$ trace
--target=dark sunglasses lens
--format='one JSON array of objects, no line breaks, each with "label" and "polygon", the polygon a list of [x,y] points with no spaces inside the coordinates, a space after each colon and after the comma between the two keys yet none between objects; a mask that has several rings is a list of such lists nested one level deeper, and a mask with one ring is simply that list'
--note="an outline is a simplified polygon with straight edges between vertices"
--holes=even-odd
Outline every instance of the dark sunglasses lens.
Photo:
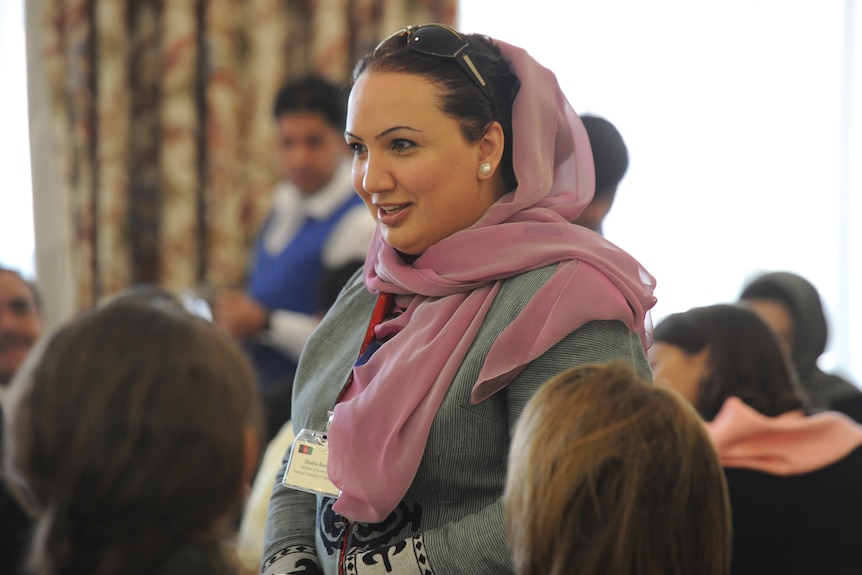
[{"label": "dark sunglasses lens", "polygon": [[408,40],[409,46],[414,50],[428,55],[452,57],[458,54],[461,50],[467,46],[466,41],[455,32],[446,28],[438,26],[421,26],[411,32]]}]

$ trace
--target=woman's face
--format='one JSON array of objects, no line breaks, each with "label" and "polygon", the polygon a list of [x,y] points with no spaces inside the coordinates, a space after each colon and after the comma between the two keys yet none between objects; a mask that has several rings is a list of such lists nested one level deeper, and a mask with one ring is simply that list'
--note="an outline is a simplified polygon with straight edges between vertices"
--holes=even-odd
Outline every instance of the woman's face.
[{"label": "woman's face", "polygon": [[688,354],[681,348],[673,344],[654,342],[649,350],[648,354],[655,384],[659,386],[674,389],[693,405],[697,402],[699,383],[708,373],[708,349],[704,349],[696,354]]},{"label": "woman's face", "polygon": [[349,98],[345,139],[353,151],[353,185],[379,224],[383,238],[390,246],[408,255],[420,255],[431,245],[475,223],[497,199],[492,185],[478,174],[482,159],[482,143],[467,143],[456,120],[443,112],[438,105],[439,92],[436,86],[422,77],[405,73],[365,72],[357,80]]},{"label": "woman's face", "polygon": [[760,317],[767,325],[777,338],[779,345],[788,358],[792,358],[795,336],[795,328],[793,316],[787,306],[778,301],[767,299],[758,299],[756,298],[747,300],[750,306]]}]

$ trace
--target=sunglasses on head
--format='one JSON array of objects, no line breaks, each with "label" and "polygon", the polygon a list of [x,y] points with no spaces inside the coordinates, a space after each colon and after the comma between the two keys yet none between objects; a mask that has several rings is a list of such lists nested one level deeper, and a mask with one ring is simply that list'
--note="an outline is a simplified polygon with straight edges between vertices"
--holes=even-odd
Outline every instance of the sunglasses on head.
[{"label": "sunglasses on head", "polygon": [[398,30],[379,43],[375,50],[393,37],[407,36],[407,46],[415,52],[436,57],[453,58],[462,68],[476,85],[480,88],[496,111],[496,102],[489,86],[476,66],[468,41],[457,31],[446,25],[436,24],[414,25],[408,26]]}]

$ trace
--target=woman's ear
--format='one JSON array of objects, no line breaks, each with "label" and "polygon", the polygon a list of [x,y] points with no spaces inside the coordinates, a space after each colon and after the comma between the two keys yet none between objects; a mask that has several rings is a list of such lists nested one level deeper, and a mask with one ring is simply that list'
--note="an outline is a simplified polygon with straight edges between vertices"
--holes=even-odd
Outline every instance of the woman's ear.
[{"label": "woman's ear", "polygon": [[479,143],[479,157],[480,167],[484,164],[490,164],[490,170],[484,169],[479,169],[479,177],[483,179],[487,179],[492,177],[496,174],[501,161],[505,144],[504,132],[500,123],[495,121],[491,124],[482,137]]}]

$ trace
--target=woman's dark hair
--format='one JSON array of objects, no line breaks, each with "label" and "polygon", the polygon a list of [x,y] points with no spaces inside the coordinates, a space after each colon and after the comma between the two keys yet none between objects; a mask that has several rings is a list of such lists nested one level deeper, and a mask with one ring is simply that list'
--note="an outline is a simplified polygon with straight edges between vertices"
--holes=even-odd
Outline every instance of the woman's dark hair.
[{"label": "woman's dark hair", "polygon": [[259,406],[251,368],[236,344],[211,324],[174,306],[155,304],[140,296],[110,302],[69,322],[36,348],[13,381],[8,400],[5,462],[13,492],[38,520],[31,550],[31,568],[45,575],[126,573],[136,575],[156,572],[173,549],[198,538],[217,537],[216,526],[236,512],[241,504],[244,464],[247,458],[247,431],[260,431]]},{"label": "woman's dark hair", "polygon": [[654,342],[674,345],[690,356],[708,348],[708,374],[699,384],[695,407],[705,420],[710,421],[717,415],[726,399],[734,395],[764,416],[773,417],[789,411],[808,408],[807,399],[798,382],[795,372],[782,352],[775,337],[769,328],[754,311],[742,305],[716,304],[669,315],[657,325],[654,331]]},{"label": "woman's dark hair", "polygon": [[441,110],[460,122],[463,136],[470,142],[479,141],[493,121],[499,122],[503,129],[505,142],[500,168],[507,191],[513,191],[517,186],[512,155],[512,113],[513,103],[520,87],[520,81],[502,56],[497,46],[487,36],[472,34],[463,35],[469,44],[476,66],[488,84],[495,99],[493,106],[482,91],[453,58],[431,56],[410,49],[405,35],[393,35],[359,60],[353,71],[353,83],[366,71],[414,74],[425,78],[440,88],[442,95]]}]

